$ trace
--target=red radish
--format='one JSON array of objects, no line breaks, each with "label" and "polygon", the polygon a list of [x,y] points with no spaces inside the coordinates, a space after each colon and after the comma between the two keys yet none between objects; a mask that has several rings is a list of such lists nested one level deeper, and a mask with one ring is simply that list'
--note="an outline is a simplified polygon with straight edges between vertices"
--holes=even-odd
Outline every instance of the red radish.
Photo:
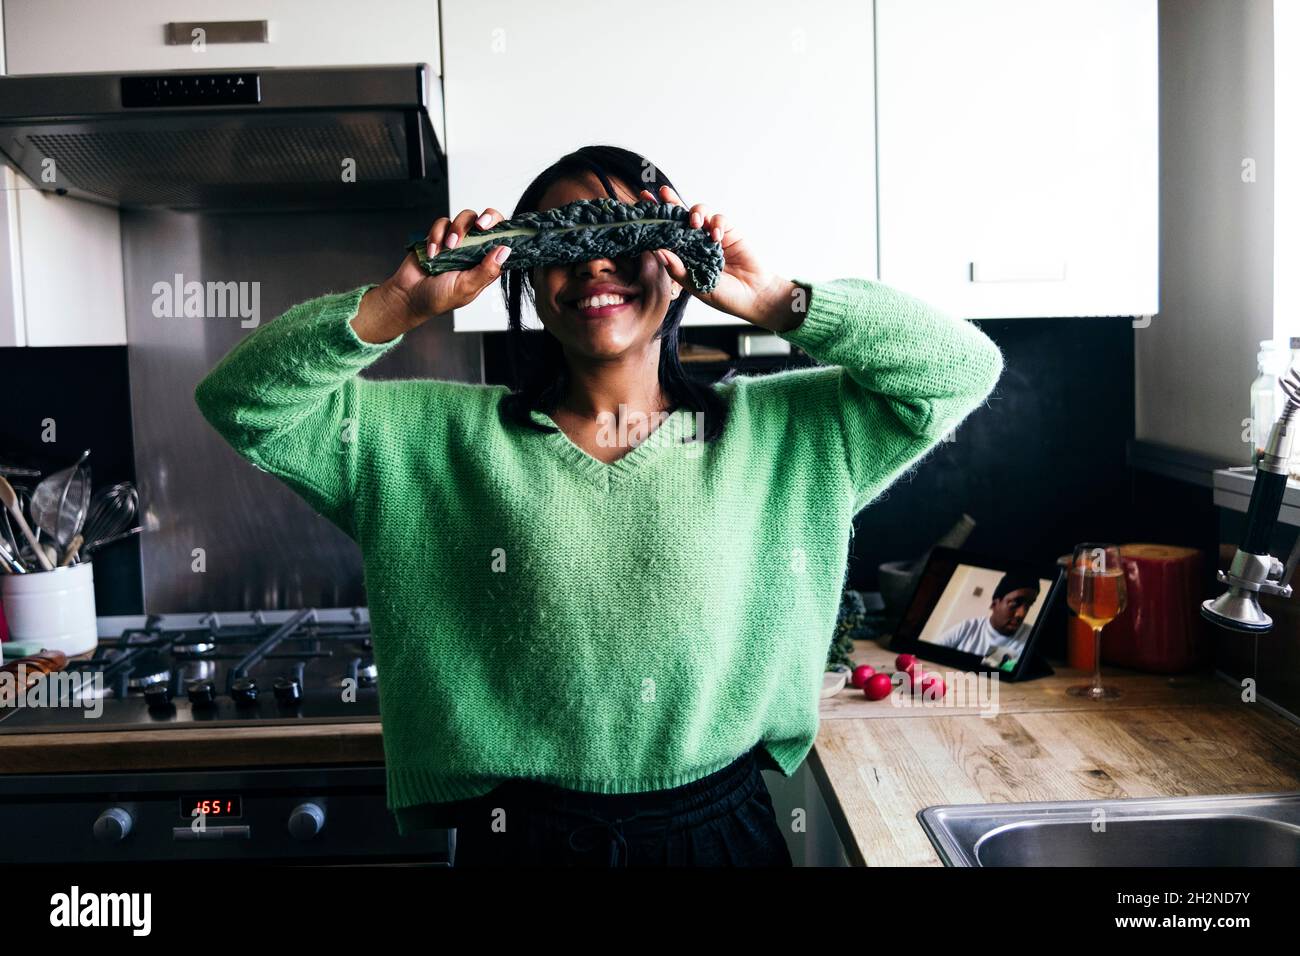
[{"label": "red radish", "polygon": [[876,673],[869,677],[863,687],[864,694],[869,700],[876,701],[881,700],[889,696],[893,687],[890,675],[883,673]]},{"label": "red radish", "polygon": [[936,701],[943,698],[946,690],[944,682],[941,678],[933,674],[926,674],[923,678],[920,685],[924,701]]},{"label": "red radish", "polygon": [[852,686],[858,689],[862,689],[868,679],[876,673],[875,669],[868,665],[860,665],[853,670],[851,680]]},{"label": "red radish", "polygon": [[914,668],[920,664],[918,660],[913,654],[901,654],[896,657],[895,665],[897,669],[911,674]]}]

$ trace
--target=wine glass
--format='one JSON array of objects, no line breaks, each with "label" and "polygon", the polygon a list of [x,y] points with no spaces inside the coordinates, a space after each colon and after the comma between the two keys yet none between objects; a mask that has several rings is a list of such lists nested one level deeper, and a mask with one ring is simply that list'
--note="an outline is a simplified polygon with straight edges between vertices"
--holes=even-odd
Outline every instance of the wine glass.
[{"label": "wine glass", "polygon": [[1115,699],[1122,695],[1114,687],[1103,687],[1101,681],[1101,632],[1104,626],[1121,614],[1126,606],[1125,574],[1118,546],[1101,543],[1084,543],[1075,547],[1069,567],[1067,605],[1079,618],[1092,627],[1094,634],[1094,670],[1091,684],[1072,686],[1067,689],[1068,695],[1087,697],[1091,699]]}]

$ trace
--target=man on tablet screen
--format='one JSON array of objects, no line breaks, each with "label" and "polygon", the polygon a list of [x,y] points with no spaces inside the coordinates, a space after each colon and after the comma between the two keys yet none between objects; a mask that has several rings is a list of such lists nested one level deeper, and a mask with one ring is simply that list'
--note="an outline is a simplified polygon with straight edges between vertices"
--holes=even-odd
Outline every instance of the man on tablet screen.
[{"label": "man on tablet screen", "polygon": [[989,614],[971,618],[961,622],[936,639],[935,644],[980,656],[984,665],[992,667],[1014,666],[1024,648],[1030,629],[1024,620],[1039,596],[1040,584],[1036,575],[1012,571],[1004,574],[993,593]]}]

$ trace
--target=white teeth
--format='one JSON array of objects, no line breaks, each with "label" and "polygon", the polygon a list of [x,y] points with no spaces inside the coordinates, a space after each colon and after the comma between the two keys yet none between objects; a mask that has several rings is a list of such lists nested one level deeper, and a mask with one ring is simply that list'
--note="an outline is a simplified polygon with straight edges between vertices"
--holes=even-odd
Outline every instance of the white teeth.
[{"label": "white teeth", "polygon": [[626,297],[621,295],[605,294],[581,299],[575,304],[578,309],[597,307],[614,304],[620,304],[626,301]]}]

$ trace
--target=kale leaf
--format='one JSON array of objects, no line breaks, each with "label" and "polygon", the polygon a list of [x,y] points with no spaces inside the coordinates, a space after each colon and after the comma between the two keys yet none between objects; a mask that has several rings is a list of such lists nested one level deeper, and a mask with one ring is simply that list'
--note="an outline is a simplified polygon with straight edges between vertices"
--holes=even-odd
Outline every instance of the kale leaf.
[{"label": "kale leaf", "polygon": [[631,205],[605,197],[597,200],[580,200],[542,212],[531,212],[503,221],[486,230],[472,226],[456,248],[440,250],[433,258],[428,258],[424,237],[406,247],[416,255],[420,267],[430,275],[475,267],[490,250],[505,244],[512,252],[503,269],[530,269],[538,265],[565,264],[603,257],[629,256],[661,248],[671,250],[681,259],[693,284],[702,292],[712,292],[725,265],[722,248],[705,229],[689,227],[689,208],[680,205],[643,200]]}]

